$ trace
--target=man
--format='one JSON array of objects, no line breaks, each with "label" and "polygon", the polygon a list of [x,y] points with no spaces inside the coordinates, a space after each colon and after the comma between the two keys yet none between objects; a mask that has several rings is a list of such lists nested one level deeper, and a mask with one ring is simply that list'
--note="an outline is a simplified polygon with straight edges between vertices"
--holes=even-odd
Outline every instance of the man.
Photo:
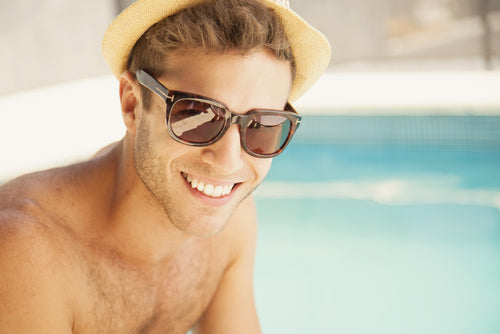
[{"label": "man", "polygon": [[268,172],[272,158],[284,149],[301,120],[288,101],[297,98],[315,82],[328,64],[330,50],[325,38],[292,12],[284,1],[264,0],[169,1],[163,0],[140,0],[120,14],[107,29],[103,44],[104,56],[120,83],[119,93],[123,118],[127,130],[123,139],[103,149],[88,161],[66,167],[44,171],[20,177],[0,187],[0,333],[185,333],[191,329],[196,333],[260,333],[254,303],[252,280],[256,232],[256,219],[252,193]]}]

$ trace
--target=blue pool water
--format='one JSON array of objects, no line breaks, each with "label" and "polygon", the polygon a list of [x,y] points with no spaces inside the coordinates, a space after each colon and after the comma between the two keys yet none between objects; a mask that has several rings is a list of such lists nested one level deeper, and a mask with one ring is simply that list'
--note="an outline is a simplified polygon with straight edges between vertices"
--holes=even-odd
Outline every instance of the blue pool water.
[{"label": "blue pool water", "polygon": [[275,159],[271,172],[256,194],[259,218],[259,240],[256,263],[255,281],[257,305],[264,333],[415,333],[492,334],[500,331],[500,116],[386,116],[360,117],[338,116],[306,116],[294,141],[283,155]]}]

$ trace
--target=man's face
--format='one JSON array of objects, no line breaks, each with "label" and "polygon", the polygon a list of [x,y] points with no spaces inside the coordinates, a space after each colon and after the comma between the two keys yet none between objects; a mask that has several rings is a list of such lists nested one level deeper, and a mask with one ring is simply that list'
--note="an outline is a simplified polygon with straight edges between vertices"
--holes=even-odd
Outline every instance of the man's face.
[{"label": "man's face", "polygon": [[[179,229],[191,235],[210,236],[219,233],[227,223],[238,204],[252,192],[265,177],[271,165],[271,159],[254,158],[243,151],[240,144],[239,125],[232,125],[218,142],[206,147],[192,147],[176,142],[169,136],[165,124],[165,101],[154,94],[150,110],[138,110],[139,122],[135,139],[135,165],[137,173],[155,200],[163,208],[171,223]],[[167,71],[159,80],[168,89],[202,95],[224,103],[232,112],[243,113],[254,108],[275,109],[282,109],[286,103],[291,85],[290,64],[276,59],[269,51],[263,50],[245,56],[229,54],[208,54],[200,50],[178,50],[169,56]],[[140,103],[137,108],[142,109]]]}]

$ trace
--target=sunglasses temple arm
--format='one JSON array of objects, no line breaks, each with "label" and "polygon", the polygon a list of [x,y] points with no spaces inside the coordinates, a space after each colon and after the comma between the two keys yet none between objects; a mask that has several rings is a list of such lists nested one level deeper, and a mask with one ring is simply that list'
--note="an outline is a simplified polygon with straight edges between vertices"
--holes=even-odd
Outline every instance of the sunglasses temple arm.
[{"label": "sunglasses temple arm", "polygon": [[136,72],[136,76],[139,82],[146,87],[150,89],[159,96],[164,99],[170,99],[171,101],[172,97],[169,94],[169,90],[160,83],[153,77],[149,74],[143,70],[139,70]]}]

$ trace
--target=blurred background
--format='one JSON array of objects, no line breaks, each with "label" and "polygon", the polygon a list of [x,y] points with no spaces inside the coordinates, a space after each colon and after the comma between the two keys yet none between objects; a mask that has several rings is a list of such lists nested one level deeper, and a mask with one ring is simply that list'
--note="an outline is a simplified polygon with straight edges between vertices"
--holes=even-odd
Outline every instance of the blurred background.
[{"label": "blurred background", "polygon": [[[334,50],[329,69],[314,88],[294,104],[305,117],[299,131],[287,151],[275,159],[269,176],[256,193],[260,226],[255,276],[257,305],[264,333],[454,333],[500,333],[500,0],[291,0],[292,8],[326,35]],[[0,1],[0,183],[23,173],[84,159],[111,141],[119,140],[124,133],[118,101],[118,85],[102,59],[100,45],[107,23],[132,1],[76,0]]]},{"label": "blurred background", "polygon": [[[500,0],[324,0],[296,0],[291,2],[293,8],[327,36],[333,46],[334,56],[330,65],[332,71],[354,71],[491,70],[498,69],[500,65]],[[131,0],[88,0],[84,2],[73,0],[28,0],[8,1],[0,2],[0,35],[3,46],[0,52],[1,74],[0,93],[9,93],[61,82],[109,74],[100,52],[100,42],[106,26],[116,14],[132,2]]]}]

